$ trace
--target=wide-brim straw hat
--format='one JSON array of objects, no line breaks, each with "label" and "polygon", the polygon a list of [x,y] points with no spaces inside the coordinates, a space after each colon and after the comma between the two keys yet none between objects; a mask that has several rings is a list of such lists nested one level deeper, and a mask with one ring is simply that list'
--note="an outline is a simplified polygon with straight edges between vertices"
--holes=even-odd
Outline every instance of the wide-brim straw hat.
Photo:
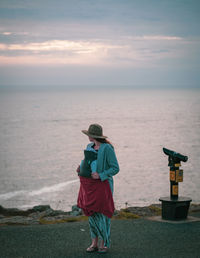
[{"label": "wide-brim straw hat", "polygon": [[82,130],[82,132],[88,136],[93,137],[91,138],[104,139],[108,137],[106,136],[104,136],[103,133],[103,129],[101,125],[97,124],[92,124],[90,125],[88,130]]}]

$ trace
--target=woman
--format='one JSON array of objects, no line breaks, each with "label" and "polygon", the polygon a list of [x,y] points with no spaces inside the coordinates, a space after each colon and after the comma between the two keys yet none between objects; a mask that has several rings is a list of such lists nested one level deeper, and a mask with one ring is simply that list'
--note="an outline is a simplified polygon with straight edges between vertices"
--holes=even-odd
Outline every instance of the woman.
[{"label": "woman", "polygon": [[[110,245],[110,219],[114,212],[114,204],[112,195],[113,193],[113,176],[119,172],[119,167],[117,159],[115,154],[114,149],[110,142],[106,138],[108,137],[103,135],[103,130],[101,126],[97,124],[90,125],[88,130],[82,130],[82,132],[88,136],[91,143],[89,143],[85,152],[85,157],[81,164],[77,169],[80,177],[80,187],[78,199],[78,206],[83,209],[85,215],[89,216],[89,222],[92,244],[87,248],[86,252],[93,252],[98,251],[99,253],[103,253],[107,252]],[[93,160],[96,158],[87,158],[88,153],[91,149],[92,147],[92,151],[97,153],[96,160]],[[100,246],[97,245],[100,238]],[[96,171],[94,171],[94,167],[96,164]],[[89,170],[89,176],[87,175]],[[90,164],[92,168],[89,167]]]}]

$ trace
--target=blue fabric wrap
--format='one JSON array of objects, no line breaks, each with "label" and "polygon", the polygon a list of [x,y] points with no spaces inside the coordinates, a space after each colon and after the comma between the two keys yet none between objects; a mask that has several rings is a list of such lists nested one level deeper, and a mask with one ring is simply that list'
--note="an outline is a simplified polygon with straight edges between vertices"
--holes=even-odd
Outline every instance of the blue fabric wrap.
[{"label": "blue fabric wrap", "polygon": [[109,247],[110,247],[110,226],[111,222],[110,218],[109,218],[104,215],[100,213],[94,213],[93,215],[89,217],[89,221],[91,238],[93,239],[97,237],[104,241],[104,246]]},{"label": "blue fabric wrap", "polygon": [[97,159],[97,154],[98,153],[94,152],[88,150],[84,150],[84,158],[83,162],[82,162],[80,167],[80,171],[79,175],[81,176],[90,178],[91,176],[92,171],[91,168],[91,163],[95,160]]}]

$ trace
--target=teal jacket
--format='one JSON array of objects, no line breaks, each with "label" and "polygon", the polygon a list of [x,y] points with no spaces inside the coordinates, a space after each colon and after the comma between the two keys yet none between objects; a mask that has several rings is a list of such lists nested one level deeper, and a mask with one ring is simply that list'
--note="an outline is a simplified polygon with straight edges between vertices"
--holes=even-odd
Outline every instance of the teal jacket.
[{"label": "teal jacket", "polygon": [[[108,180],[111,188],[112,194],[113,192],[113,178],[111,178],[119,172],[119,166],[115,153],[114,149],[111,145],[106,143],[102,143],[98,151],[97,160],[97,171],[99,174],[101,181]],[[87,146],[89,147],[93,145],[95,143],[91,143]]]}]

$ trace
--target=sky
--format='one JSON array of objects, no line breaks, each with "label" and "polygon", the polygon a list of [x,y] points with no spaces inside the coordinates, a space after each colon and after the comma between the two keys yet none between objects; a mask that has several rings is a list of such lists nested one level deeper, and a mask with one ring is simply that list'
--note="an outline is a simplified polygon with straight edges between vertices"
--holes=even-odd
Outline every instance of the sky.
[{"label": "sky", "polygon": [[200,0],[58,0],[0,0],[0,87],[78,87],[90,86],[95,87],[123,87],[127,86],[136,87],[200,87]]}]

